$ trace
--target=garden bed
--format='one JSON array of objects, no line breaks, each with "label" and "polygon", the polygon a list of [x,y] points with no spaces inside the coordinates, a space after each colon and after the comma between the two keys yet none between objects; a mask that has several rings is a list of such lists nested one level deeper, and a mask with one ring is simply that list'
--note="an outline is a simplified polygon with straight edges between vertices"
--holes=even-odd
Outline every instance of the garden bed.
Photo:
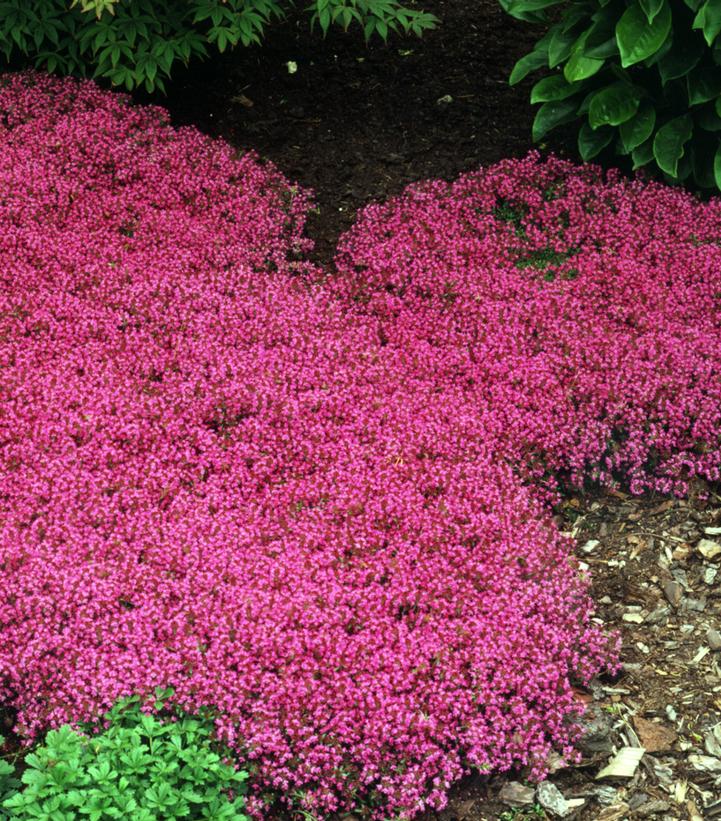
[{"label": "garden bed", "polygon": [[[301,571],[278,578],[278,584],[265,587],[254,612],[233,611],[236,619],[262,625],[259,645],[267,656],[258,668],[245,647],[236,658],[222,657],[225,650],[215,626],[203,626],[211,647],[192,646],[196,614],[187,608],[189,578],[206,611],[223,613],[210,573],[196,574],[201,560],[220,575],[234,597],[245,596],[243,573],[257,573],[281,541],[293,567],[308,569],[315,560],[308,552],[323,527],[338,528],[340,517],[355,540],[372,541],[384,529],[398,551],[397,566],[371,583],[393,587],[394,618],[410,636],[415,630],[426,653],[427,671],[412,647],[401,661],[415,681],[412,695],[401,697],[392,724],[380,708],[365,737],[355,737],[356,714],[347,714],[348,725],[334,730],[342,735],[346,750],[355,743],[356,762],[382,773],[390,750],[372,746],[386,732],[393,738],[419,705],[418,693],[451,727],[453,719],[439,711],[433,691],[439,680],[430,671],[442,661],[433,650],[447,621],[462,630],[474,612],[445,611],[443,601],[464,589],[463,601],[473,601],[474,580],[464,575],[461,553],[441,559],[430,543],[413,541],[430,528],[436,540],[452,538],[442,528],[435,532],[437,518],[455,505],[498,542],[501,558],[523,553],[522,572],[503,570],[499,578],[501,601],[513,590],[517,611],[528,619],[521,633],[538,636],[546,627],[531,602],[549,593],[541,574],[551,571],[524,545],[546,538],[551,525],[536,500],[480,448],[473,464],[457,467],[467,454],[445,433],[444,403],[434,400],[429,386],[413,363],[408,370],[419,381],[411,393],[393,369],[388,349],[401,348],[419,330],[411,320],[378,332],[375,324],[382,310],[403,314],[402,293],[393,279],[380,282],[389,295],[374,301],[352,289],[339,295],[362,307],[353,325],[353,349],[376,351],[371,378],[386,389],[390,418],[369,432],[363,413],[372,419],[377,410],[359,388],[359,370],[371,366],[347,356],[351,332],[334,308],[287,284],[301,274],[313,280],[320,270],[299,261],[306,247],[299,234],[306,203],[273,172],[266,176],[251,158],[243,160],[249,190],[259,193],[265,215],[259,234],[250,219],[244,240],[227,253],[204,256],[203,243],[216,231],[232,239],[233,231],[222,208],[203,226],[194,222],[212,202],[195,174],[199,142],[187,133],[180,141],[189,169],[174,167],[172,138],[167,136],[163,156],[188,199],[183,205],[172,186],[154,191],[158,214],[138,212],[133,165],[122,152],[114,160],[126,176],[132,196],[123,195],[124,219],[112,210],[119,203],[98,197],[111,222],[99,228],[83,225],[104,255],[95,261],[100,267],[116,254],[137,276],[113,273],[108,282],[90,271],[81,287],[56,295],[48,284],[30,282],[49,315],[28,324],[27,336],[37,361],[46,365],[56,354],[41,342],[50,325],[80,299],[96,310],[111,297],[117,316],[100,312],[74,331],[78,334],[61,364],[65,381],[60,385],[39,381],[24,384],[29,399],[71,412],[38,432],[31,419],[19,414],[37,448],[28,465],[68,434],[75,448],[86,448],[83,486],[71,483],[69,496],[79,503],[89,488],[102,489],[97,508],[83,512],[70,526],[85,535],[130,521],[125,496],[142,509],[150,492],[160,525],[173,536],[165,545],[103,555],[97,584],[101,602],[109,596],[121,615],[117,653],[98,652],[97,624],[84,621],[88,603],[75,597],[88,578],[72,556],[33,555],[33,584],[38,584],[24,617],[32,622],[36,608],[52,608],[57,600],[71,601],[81,617],[73,635],[80,635],[83,655],[103,674],[101,702],[111,701],[127,682],[119,672],[130,662],[131,678],[142,687],[168,684],[160,678],[204,665],[209,651],[217,655],[208,670],[243,670],[245,691],[229,694],[225,708],[229,715],[244,716],[246,733],[263,750],[267,775],[278,789],[285,778],[292,782],[300,762],[267,766],[272,755],[285,755],[287,735],[267,735],[266,730],[281,727],[306,753],[314,744],[303,737],[302,723],[294,726],[294,706],[288,681],[279,684],[278,670],[284,667],[315,694],[303,705],[319,721],[328,714],[321,682],[327,653],[337,653],[339,676],[332,688],[348,687],[360,703],[367,697],[357,675],[364,657],[380,676],[388,675],[382,659],[371,660],[370,645],[363,645],[359,591],[370,584],[359,553],[333,557],[332,574],[346,574],[338,594],[344,600],[331,608],[317,593],[329,585],[312,572],[309,585]],[[308,232],[317,243],[314,260],[328,265],[340,234],[350,226],[358,206],[399,193],[409,183],[425,178],[454,178],[460,172],[513,155],[525,155],[532,111],[526,103],[526,89],[508,90],[505,78],[516,58],[525,51],[533,35],[502,15],[495,5],[430,4],[429,8],[445,19],[447,25],[420,42],[408,41],[365,49],[357,37],[335,33],[322,45],[291,22],[272,31],[263,52],[246,51],[201,68],[171,88],[170,105],[176,123],[191,123],[272,159],[285,175],[315,189],[321,212],[310,216]],[[581,540],[579,558],[593,569],[594,596],[608,625],[621,628],[627,647],[625,672],[618,681],[597,682],[589,690],[564,690],[564,661],[557,671],[553,667],[564,641],[553,652],[535,656],[533,642],[504,646],[501,657],[522,659],[506,687],[513,692],[528,665],[549,665],[563,696],[559,703],[566,716],[575,702],[593,700],[591,714],[611,719],[599,720],[597,749],[584,749],[578,766],[561,767],[552,779],[569,799],[578,799],[570,818],[673,817],[678,806],[691,815],[710,803],[717,775],[693,767],[693,755],[716,755],[710,736],[719,690],[717,655],[709,648],[706,634],[718,618],[719,600],[709,579],[715,563],[701,553],[698,543],[718,526],[717,497],[702,485],[690,503],[655,498],[637,500],[615,490],[613,495],[568,497],[558,506],[556,524]],[[265,460],[263,444],[258,452],[244,454],[243,480],[266,485],[267,496],[251,514],[228,504],[227,479],[213,473],[241,445],[238,429],[251,432],[259,441],[272,441],[261,417],[271,412],[277,425],[306,423],[317,413],[310,398],[301,415],[288,414],[300,394],[321,383],[335,386],[327,417],[315,421],[314,446],[331,467],[338,441],[354,443],[336,476],[332,470],[323,480],[299,464],[278,484],[282,461]],[[533,736],[539,726],[543,732],[558,733],[553,720],[543,725],[552,703],[543,687],[514,703],[514,710],[531,710],[514,726],[502,708],[495,717],[496,745],[487,745],[480,727],[469,727],[464,713],[455,733],[463,733],[477,765],[505,766],[500,738],[520,762],[529,743],[546,765],[548,748]],[[48,634],[38,637],[39,660],[17,659],[15,686],[28,686],[22,675],[36,675],[38,692],[61,697],[51,721],[91,709],[99,702],[92,680],[62,681],[62,666],[47,660],[79,651],[67,643],[62,623],[49,620]],[[459,762],[447,753],[454,740],[414,725],[414,758],[407,763],[413,784],[385,771],[384,793],[401,806],[418,798],[413,791],[426,777],[456,778]],[[592,779],[607,761],[613,744],[637,746],[651,731],[632,717],[655,720],[678,736],[650,753],[632,781],[599,786]],[[297,638],[302,654],[312,647],[313,673],[294,667],[273,639],[273,630],[295,636],[291,611],[276,625],[279,590],[285,586],[295,594],[334,646],[315,646],[319,636]],[[509,808],[498,800],[512,776],[479,776],[455,789],[443,818],[490,819]],[[530,278],[537,270],[541,291],[580,275],[570,258],[579,252],[569,246],[548,249],[539,245],[513,252]],[[242,335],[240,325],[229,335],[207,318],[217,314],[232,325],[231,301],[238,297],[211,281],[215,302],[209,304],[200,296],[208,266],[241,267],[233,286],[242,293],[248,315],[257,317],[251,344]],[[237,527],[238,515],[259,542],[248,539],[246,556],[232,567],[216,536],[207,536],[207,555],[182,555],[178,542],[194,544],[215,518],[221,531]],[[49,534],[39,512],[48,502],[26,472],[14,498],[13,508],[26,515],[23,540],[64,539],[57,522]],[[133,424],[124,430],[109,418],[104,367],[120,367],[133,400],[125,409]],[[133,649],[137,635],[152,629],[144,614],[158,605],[156,590],[161,587],[160,607],[169,620],[163,636],[147,634],[158,655],[141,668]],[[254,380],[252,363],[262,354],[277,380],[288,378],[287,407],[275,406],[275,388],[270,384],[236,394],[243,379]],[[364,259],[363,230],[375,231],[372,211],[363,229],[347,238],[339,265],[349,275],[374,264],[373,256]],[[320,773],[332,790],[343,781],[327,774],[346,761],[327,749],[322,759],[300,761],[307,784]],[[181,266],[191,265],[193,286],[179,303],[170,292],[164,295],[167,317],[150,310],[165,276],[176,277],[180,288],[188,271]],[[491,500],[502,507],[512,498],[521,515],[509,512],[497,523],[488,519],[483,505],[476,509],[472,488],[487,483],[492,488]],[[168,443],[167,426],[180,425],[174,436],[186,437],[209,464],[193,477],[186,456]],[[72,346],[101,336],[112,339],[113,354],[100,369]],[[50,250],[69,255],[60,268],[73,262],[71,255],[84,249],[69,247],[62,234],[68,225],[53,226],[55,247],[35,249],[40,261],[58,274]],[[599,653],[595,628],[584,634],[577,623],[552,624],[565,642],[579,639],[592,660]],[[178,695],[178,701],[218,700],[217,681],[205,674]],[[252,690],[269,686],[271,721],[264,730],[258,712],[247,722]],[[126,488],[110,482],[119,442],[132,443]],[[103,410],[96,418],[91,407],[65,407],[64,392],[70,384],[91,395]],[[145,476],[147,454],[160,448],[173,481]],[[469,295],[451,288],[421,299],[441,298],[442,315],[451,314]],[[499,209],[503,252],[523,212]],[[180,394],[187,398],[193,381],[206,395],[198,403],[174,410],[173,422],[165,414]],[[177,269],[163,270],[181,238],[198,228]],[[174,362],[158,341],[168,331],[183,349],[184,362]],[[332,485],[335,494],[341,486],[344,508],[327,517],[323,501]],[[563,438],[549,440],[542,447],[557,447],[562,467],[566,458],[577,467],[572,447]],[[396,495],[390,512],[375,508],[379,480]],[[212,176],[220,165],[231,177],[241,174],[222,150],[206,170]],[[369,608],[379,630],[386,629],[388,595]],[[271,273],[272,286],[265,296],[248,284],[249,271],[259,276]],[[48,720],[40,697],[22,718],[39,726]],[[75,450],[58,454],[50,472],[61,483],[64,461],[75,461]],[[547,546],[561,567],[568,542],[553,536]],[[423,457],[397,444],[404,430],[422,444]],[[138,362],[126,350],[123,334],[151,356]],[[144,281],[148,261],[157,261],[164,275],[156,282]],[[581,595],[572,578],[561,572],[551,581],[568,586],[569,596]],[[295,445],[272,432],[273,445],[287,448],[288,464],[295,458]],[[425,462],[415,475],[404,475],[403,460]],[[194,320],[208,323],[200,340],[187,329]],[[239,746],[245,742],[227,722],[220,728]],[[93,472],[99,454],[108,461],[107,476]],[[151,237],[161,228],[171,238],[159,247]],[[236,374],[230,376],[220,367],[232,353]],[[55,192],[75,220],[67,190]],[[416,578],[409,570],[429,563],[429,575]],[[52,499],[53,515],[62,519],[65,503]],[[383,680],[390,698],[397,698],[399,684]],[[313,363],[312,381],[294,355]],[[338,639],[354,647],[350,666]],[[448,344],[445,326],[430,347]],[[287,506],[292,522],[278,518],[279,503]],[[515,618],[512,608],[503,610],[499,625]],[[229,193],[221,176],[216,179],[221,199]],[[100,142],[97,175],[106,173]],[[425,760],[436,755],[437,770],[425,770]],[[546,409],[523,409],[551,421]],[[450,592],[442,587],[447,578],[461,586]],[[397,529],[406,518],[418,531]],[[277,315],[290,324],[285,330],[272,321]],[[316,341],[306,339],[304,328],[313,327]],[[176,208],[169,223],[159,214]],[[474,665],[496,661],[472,656]],[[483,566],[483,573],[498,573],[497,566]],[[144,491],[133,500],[133,482]],[[299,370],[288,373],[288,362],[296,361]],[[530,767],[539,764],[531,755],[525,759]],[[164,562],[172,553],[170,576]],[[359,771],[346,772],[344,779],[357,777]],[[373,238],[374,246],[382,246],[382,236]],[[467,669],[448,667],[450,674]],[[443,469],[432,466],[440,458]]]}]

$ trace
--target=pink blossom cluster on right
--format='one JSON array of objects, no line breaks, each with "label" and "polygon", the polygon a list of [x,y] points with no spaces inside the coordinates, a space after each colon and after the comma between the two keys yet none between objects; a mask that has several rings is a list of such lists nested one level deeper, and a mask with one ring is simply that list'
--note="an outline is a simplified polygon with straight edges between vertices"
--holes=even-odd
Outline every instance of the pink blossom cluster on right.
[{"label": "pink blossom cluster on right", "polygon": [[386,204],[368,206],[340,243],[337,264],[342,276],[334,288],[360,313],[375,317],[385,344],[394,347],[410,372],[433,372],[440,383],[454,385],[475,400],[501,457],[518,466],[523,475],[552,487],[559,475],[578,485],[589,479],[608,485],[626,481],[636,494],[648,489],[683,494],[694,475],[717,481],[721,462],[721,201],[703,203],[677,189],[625,179],[555,159],[543,162],[534,154],[521,161],[506,161],[448,184],[441,181],[416,185]]}]

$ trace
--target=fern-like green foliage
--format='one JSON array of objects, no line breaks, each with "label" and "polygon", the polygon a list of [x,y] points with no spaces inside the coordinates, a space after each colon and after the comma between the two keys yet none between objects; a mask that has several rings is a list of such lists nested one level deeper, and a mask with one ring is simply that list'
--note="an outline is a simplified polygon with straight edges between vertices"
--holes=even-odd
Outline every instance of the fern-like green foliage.
[{"label": "fern-like green foliage", "polygon": [[[247,46],[260,43],[267,24],[283,17],[291,6],[290,0],[0,0],[0,52],[9,60],[18,53],[34,60],[37,67],[53,72],[108,79],[112,84],[129,90],[143,86],[149,91],[162,90],[175,65],[206,56],[214,49],[222,51],[237,45]],[[314,0],[309,8],[310,24],[326,32],[333,23],[347,29],[354,24],[360,25],[367,40],[376,35],[384,39],[392,32],[420,35],[437,22],[433,15],[403,6],[396,0]]]},{"label": "fern-like green foliage", "polygon": [[721,189],[721,2],[717,0],[500,0],[506,11],[522,20],[547,23],[549,27],[532,52],[519,60],[509,78],[513,85],[532,72],[542,70],[544,75],[531,90],[531,102],[540,105],[533,126],[534,140],[541,140],[551,129],[572,124],[578,128],[578,148],[583,159],[588,161],[607,149],[630,157],[633,169],[645,168],[658,173],[670,182],[692,182],[701,189]]},{"label": "fern-like green foliage", "polygon": [[[177,714],[167,721],[143,712],[136,697],[118,703],[106,716],[108,726],[97,733],[81,733],[67,725],[49,732],[43,744],[26,756],[21,782],[8,783],[5,799],[0,802],[0,819],[4,813],[11,819],[51,819],[55,821],[126,819],[137,821],[163,821],[176,818],[221,821],[249,821],[244,811],[247,773],[236,769],[224,760],[223,753],[212,740],[212,724],[200,718]],[[2,788],[3,769],[0,765],[0,796]]]},{"label": "fern-like green foliage", "polygon": [[14,765],[9,759],[3,756],[2,751],[5,739],[0,735],[0,821],[11,818],[10,810],[4,810],[3,805],[4,801],[8,800],[16,794],[21,782],[17,779]]}]

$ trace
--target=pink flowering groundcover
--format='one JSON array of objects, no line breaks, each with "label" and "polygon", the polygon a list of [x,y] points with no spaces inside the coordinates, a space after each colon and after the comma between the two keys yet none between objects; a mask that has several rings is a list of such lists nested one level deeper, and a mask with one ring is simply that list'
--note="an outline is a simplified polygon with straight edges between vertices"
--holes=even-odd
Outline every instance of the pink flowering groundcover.
[{"label": "pink flowering groundcover", "polygon": [[211,708],[220,735],[253,770],[252,812],[272,817],[279,801],[324,817],[349,808],[379,818],[409,818],[427,807],[443,807],[450,784],[472,768],[493,772],[523,765],[540,778],[552,749],[570,758],[578,733],[573,685],[616,663],[617,647],[594,620],[587,582],[550,513],[562,483],[595,482],[682,493],[692,476],[718,479],[721,410],[719,301],[721,294],[721,206],[660,186],[603,177],[600,170],[531,156],[444,183],[417,185],[393,201],[366,209],[340,245],[335,272],[309,265],[303,226],[312,201],[272,167],[190,129],[172,129],[162,109],[137,107],[90,84],[23,73],[0,78],[0,700],[18,710],[18,731],[31,739],[61,722],[92,719],[122,696],[172,686],[174,703],[189,711]]}]

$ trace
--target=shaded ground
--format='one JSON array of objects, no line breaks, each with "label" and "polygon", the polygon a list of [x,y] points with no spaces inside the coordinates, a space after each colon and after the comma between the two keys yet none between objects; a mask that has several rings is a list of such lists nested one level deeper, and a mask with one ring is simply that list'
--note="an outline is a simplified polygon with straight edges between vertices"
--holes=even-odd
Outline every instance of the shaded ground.
[{"label": "shaded ground", "polygon": [[[241,50],[178,76],[166,99],[176,124],[191,123],[242,148],[251,148],[277,164],[287,176],[315,190],[320,211],[309,222],[318,261],[330,262],[338,235],[349,226],[358,207],[399,192],[407,183],[431,177],[451,179],[461,172],[511,156],[524,155],[529,149],[533,113],[527,101],[530,82],[511,90],[506,81],[513,63],[533,45],[534,31],[504,15],[496,0],[427,0],[422,6],[442,18],[442,26],[421,40],[399,40],[366,48],[358,33],[333,32],[325,42],[309,35],[305,17],[272,28],[262,49]],[[721,496],[703,500],[634,499],[619,493],[588,499],[568,499],[558,523],[578,538],[580,557],[592,574],[595,598],[605,623],[620,630],[624,643],[624,669],[617,681],[599,682],[578,697],[587,702],[590,729],[580,766],[567,767],[555,761],[551,780],[566,801],[565,817],[585,821],[645,818],[682,819],[721,818],[721,809],[713,806],[721,795],[721,635],[721,551],[701,541],[721,542]],[[471,779],[454,789],[448,810],[440,814],[442,821],[527,821],[560,816],[564,804],[542,806],[519,772],[513,776]],[[631,777],[595,778],[619,749],[643,745],[647,751]],[[564,154],[563,134],[551,146]]]},{"label": "shaded ground", "polygon": [[[251,148],[275,162],[288,177],[315,191],[320,213],[311,219],[309,230],[316,242],[318,259],[329,261],[338,235],[351,224],[355,211],[367,203],[398,192],[408,183],[431,177],[452,179],[461,172],[511,156],[525,155],[531,146],[530,131],[533,113],[528,103],[528,84],[511,89],[506,82],[514,62],[532,47],[534,33],[503,13],[496,0],[427,0],[422,6],[442,19],[442,26],[421,38],[395,39],[386,45],[376,42],[367,48],[359,31],[332,31],[325,41],[310,34],[307,16],[271,28],[262,49],[243,49],[179,75],[162,104],[169,105],[175,123],[191,123],[242,148]],[[298,66],[294,74],[287,71],[290,60]]]}]

